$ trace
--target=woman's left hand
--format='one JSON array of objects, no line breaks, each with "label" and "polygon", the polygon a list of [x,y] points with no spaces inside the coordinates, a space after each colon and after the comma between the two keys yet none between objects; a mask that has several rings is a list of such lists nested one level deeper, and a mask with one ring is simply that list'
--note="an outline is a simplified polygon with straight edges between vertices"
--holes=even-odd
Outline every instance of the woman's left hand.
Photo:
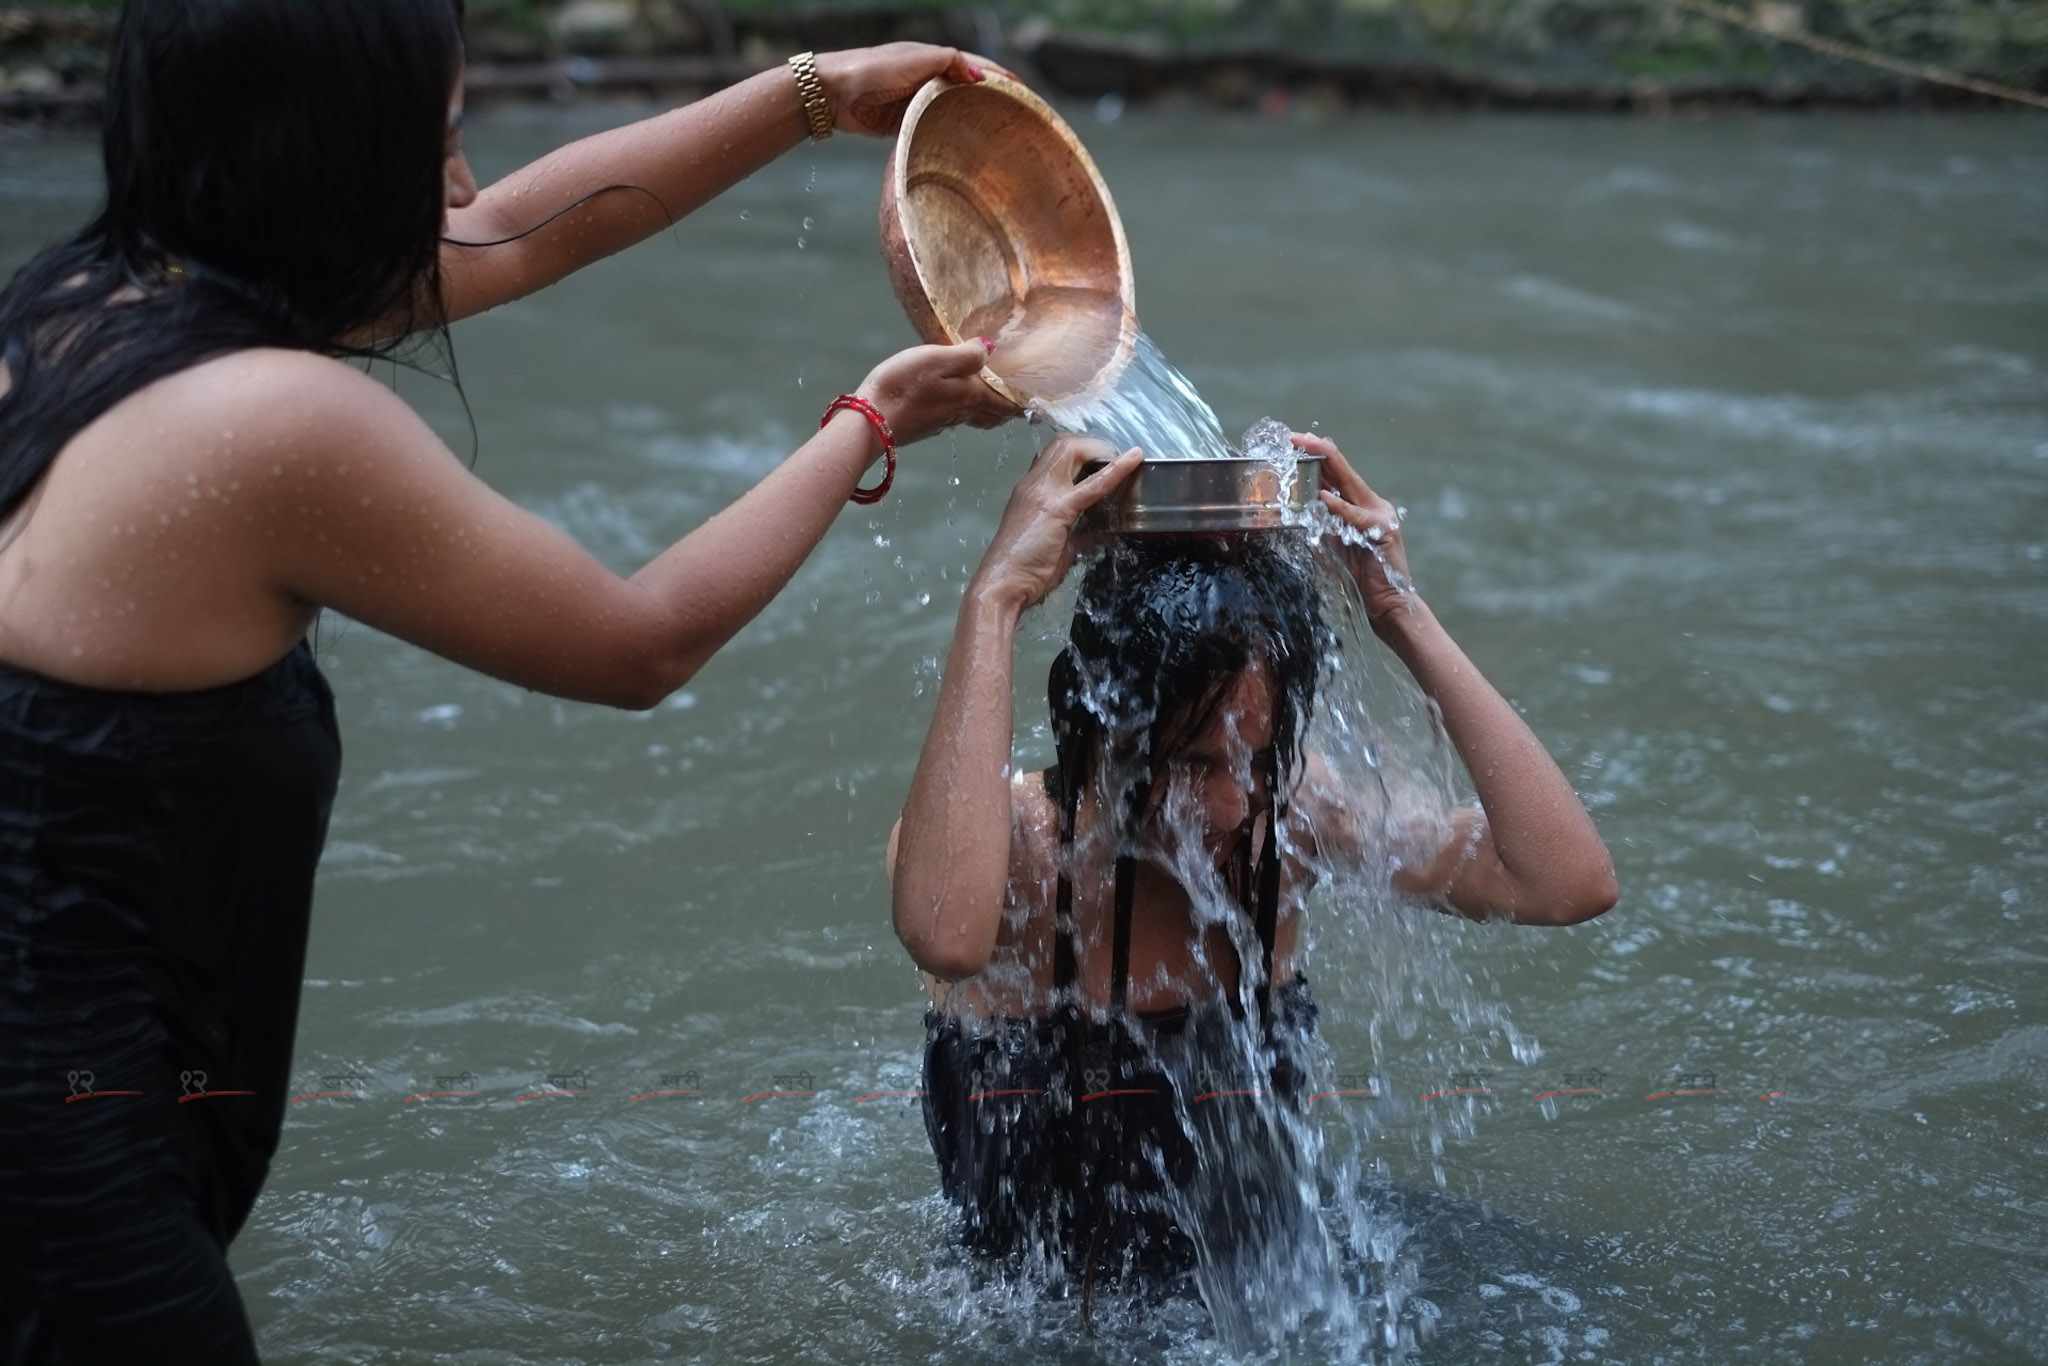
[{"label": "woman's left hand", "polygon": [[818,54],[814,61],[832,107],[837,130],[889,137],[898,131],[911,100],[930,79],[941,75],[964,84],[983,80],[984,66],[994,65],[953,48],[901,41],[881,46]]},{"label": "woman's left hand", "polygon": [[1413,585],[1409,575],[1399,513],[1391,503],[1377,495],[1351,467],[1334,443],[1316,434],[1293,433],[1293,444],[1305,453],[1323,458],[1321,500],[1329,511],[1362,536],[1363,543],[1347,539],[1338,546],[1343,562],[1360,590],[1370,623],[1376,632],[1395,618],[1391,615],[1406,607]]}]

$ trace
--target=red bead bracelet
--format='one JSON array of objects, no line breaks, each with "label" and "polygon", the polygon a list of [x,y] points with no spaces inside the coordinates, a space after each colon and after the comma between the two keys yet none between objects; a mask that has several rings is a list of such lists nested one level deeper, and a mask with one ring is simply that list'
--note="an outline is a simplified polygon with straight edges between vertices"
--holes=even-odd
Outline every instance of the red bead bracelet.
[{"label": "red bead bracelet", "polygon": [[879,483],[871,488],[855,487],[849,499],[856,504],[868,505],[876,503],[890,490],[896,472],[897,460],[895,439],[886,419],[874,404],[856,395],[843,394],[832,400],[820,421],[821,431],[841,409],[851,409],[861,414],[873,428],[881,442],[885,459],[885,472]]}]

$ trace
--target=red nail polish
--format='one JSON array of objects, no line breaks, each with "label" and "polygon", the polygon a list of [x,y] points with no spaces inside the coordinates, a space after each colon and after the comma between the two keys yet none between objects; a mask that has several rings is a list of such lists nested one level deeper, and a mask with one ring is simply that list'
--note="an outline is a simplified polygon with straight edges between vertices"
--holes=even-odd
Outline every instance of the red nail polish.
[{"label": "red nail polish", "polygon": [[985,71],[976,64],[968,63],[967,68],[972,77],[977,81],[985,79]]},{"label": "red nail polish", "polygon": [[995,343],[993,339],[986,336],[981,336],[978,339],[984,348],[985,352],[991,354],[995,348]]}]

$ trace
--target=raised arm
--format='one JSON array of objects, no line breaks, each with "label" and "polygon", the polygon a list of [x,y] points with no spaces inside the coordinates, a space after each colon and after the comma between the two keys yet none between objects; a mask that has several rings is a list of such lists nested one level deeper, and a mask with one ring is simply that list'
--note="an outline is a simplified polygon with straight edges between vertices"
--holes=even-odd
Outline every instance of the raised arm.
[{"label": "raised arm", "polygon": [[1582,922],[1610,908],[1618,895],[1611,859],[1587,811],[1536,735],[1467,657],[1407,582],[1405,552],[1396,511],[1353,471],[1334,444],[1321,437],[1297,434],[1297,446],[1324,459],[1325,505],[1367,539],[1344,548],[1344,559],[1361,591],[1372,627],[1441,710],[1445,730],[1474,782],[1484,816],[1465,813],[1454,826],[1453,837],[1434,857],[1399,871],[1395,884],[1402,890],[1476,919],[1500,915],[1524,924],[1561,925]]},{"label": "raised arm", "polygon": [[[468,206],[450,211],[441,257],[445,304],[450,320],[470,316],[538,290],[593,262],[663,230],[790,149],[808,134],[804,106],[792,71],[781,65],[679,109],[571,143],[483,189]],[[975,63],[955,49],[899,42],[881,47],[820,54],[815,62],[838,129],[880,135],[894,132],[913,93],[934,75],[970,82],[982,78]]]},{"label": "raised arm", "polygon": [[[994,950],[1008,882],[1012,845],[1011,759],[1014,644],[1020,615],[1058,585],[1072,563],[1069,533],[1079,513],[1117,487],[1139,464],[1136,451],[1119,456],[1104,442],[1062,436],[1045,448],[1013,492],[995,537],[965,593],[934,713],[904,809],[890,840],[894,929],[919,968],[951,981],[981,973]],[[1082,465],[1089,459],[1109,459],[1107,467],[1076,483]]]},{"label": "raised arm", "polygon": [[[273,649],[261,623],[301,633],[306,605],[325,606],[493,676],[551,694],[633,708],[650,707],[687,680],[780,590],[829,528],[879,448],[873,429],[858,413],[842,411],[737,501],[627,577],[618,576],[558,529],[500,496],[468,470],[402,401],[364,374],[332,360],[294,351],[250,351],[207,363],[138,396],[144,427],[196,436],[169,442],[151,466],[148,507],[166,507],[158,555],[180,572],[165,574],[165,619],[187,612],[181,656],[213,659],[225,678],[248,672],[250,650]],[[986,353],[972,344],[912,348],[878,367],[861,389],[885,410],[899,440],[909,441],[977,414],[993,396],[978,376]],[[186,598],[211,602],[207,611],[182,605]]]}]

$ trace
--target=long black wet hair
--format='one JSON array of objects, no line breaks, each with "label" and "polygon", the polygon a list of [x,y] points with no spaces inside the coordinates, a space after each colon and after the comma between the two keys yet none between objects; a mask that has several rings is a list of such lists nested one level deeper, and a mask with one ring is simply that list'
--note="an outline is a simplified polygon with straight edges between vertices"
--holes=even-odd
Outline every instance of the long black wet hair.
[{"label": "long black wet hair", "polygon": [[1303,736],[1313,713],[1320,669],[1329,641],[1311,568],[1295,550],[1271,536],[1243,533],[1200,537],[1131,537],[1114,544],[1090,568],[1083,581],[1065,649],[1055,658],[1047,683],[1057,761],[1055,786],[1064,804],[1075,802],[1102,762],[1122,778],[1122,819],[1142,818],[1161,767],[1205,727],[1244,672],[1257,663],[1267,670],[1275,701],[1272,758],[1280,794],[1299,768]]},{"label": "long black wet hair", "polygon": [[[1225,878],[1242,907],[1253,914],[1268,955],[1277,912],[1281,826],[1316,700],[1319,671],[1333,637],[1323,621],[1315,576],[1301,549],[1265,533],[1199,537],[1131,537],[1112,544],[1085,574],[1066,645],[1049,670],[1048,693],[1057,760],[1047,785],[1059,807],[1062,853],[1072,846],[1082,795],[1099,774],[1108,778],[1104,809],[1117,824],[1117,930],[1112,982],[1119,998],[1127,972],[1128,920],[1140,834],[1167,766],[1208,723],[1247,670],[1257,664],[1266,670],[1274,701],[1272,746],[1254,761],[1264,765],[1264,810],[1253,810],[1251,825],[1265,816],[1266,835],[1255,854],[1249,828],[1230,856]],[[1071,892],[1063,857],[1058,915],[1070,934]],[[1259,983],[1261,1008],[1269,983]]]},{"label": "long black wet hair", "polygon": [[271,346],[361,357],[389,354],[411,332],[443,325],[438,259],[445,204],[447,111],[462,62],[462,0],[126,0],[111,51],[103,116],[106,205],[80,232],[35,256],[0,294],[0,352],[11,386],[0,402],[0,518],[17,508],[73,434],[149,383],[234,350]]}]

